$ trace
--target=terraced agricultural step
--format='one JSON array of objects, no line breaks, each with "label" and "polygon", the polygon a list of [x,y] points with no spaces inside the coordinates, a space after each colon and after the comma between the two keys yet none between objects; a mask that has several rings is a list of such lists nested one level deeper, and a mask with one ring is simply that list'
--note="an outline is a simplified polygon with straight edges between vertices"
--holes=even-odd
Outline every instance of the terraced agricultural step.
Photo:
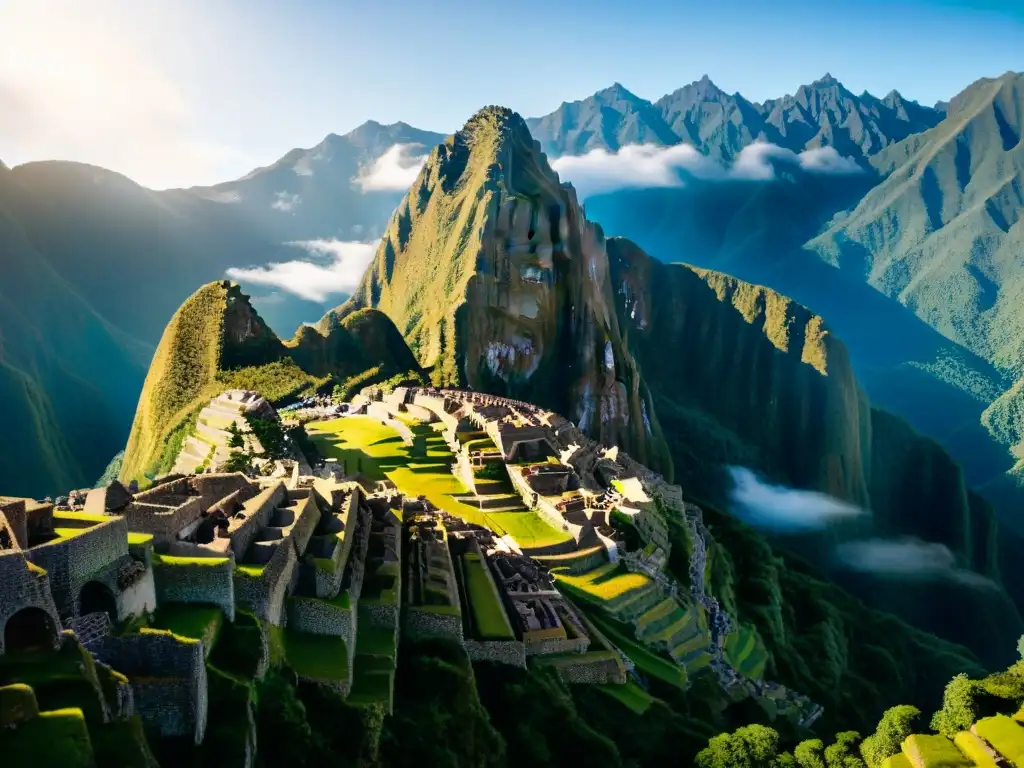
[{"label": "terraced agricultural step", "polygon": [[711,663],[711,656],[706,648],[693,648],[687,649],[686,646],[678,646],[670,651],[669,654],[676,663],[686,668],[688,674],[707,666]]},{"label": "terraced agricultural step", "polygon": [[584,572],[589,569],[585,567],[576,568],[583,565],[592,558],[599,558],[603,560],[607,559],[607,550],[602,546],[593,546],[562,554],[537,555],[533,558],[550,568],[565,567],[572,573],[576,574]]},{"label": "terraced agricultural step", "polygon": [[226,430],[217,428],[204,423],[198,422],[196,426],[196,431],[199,436],[213,441],[220,444],[227,444],[231,437],[230,433]]},{"label": "terraced agricultural step", "polygon": [[652,636],[676,621],[683,616],[682,610],[678,603],[672,598],[666,598],[645,613],[638,617],[636,624],[637,636],[642,639]]},{"label": "terraced agricultural step", "polygon": [[180,455],[196,459],[200,462],[204,461],[211,451],[210,445],[194,437],[190,436],[186,440],[182,447],[182,450]]},{"label": "terraced agricultural step", "polygon": [[233,406],[227,405],[213,401],[203,409],[204,411],[208,409],[214,413],[234,418],[234,417],[238,417],[242,414],[243,410],[242,406]]},{"label": "terraced agricultural step", "polygon": [[671,614],[675,620],[663,625],[658,631],[644,635],[644,643],[657,646],[663,646],[667,649],[684,643],[696,634],[693,630],[698,629],[692,616],[680,611],[679,615]]},{"label": "terraced agricultural step", "polygon": [[487,495],[483,494],[456,497],[456,500],[467,505],[489,512],[510,511],[528,511],[519,496],[510,494]]},{"label": "terraced agricultural step", "polygon": [[652,582],[630,591],[623,597],[618,598],[608,610],[611,615],[618,619],[633,623],[637,617],[641,615],[662,600],[661,595],[655,584]]},{"label": "terraced agricultural step", "polygon": [[577,544],[574,539],[569,538],[564,541],[553,544],[535,547],[526,546],[520,541],[520,547],[525,555],[535,558],[539,558],[544,556],[565,555],[572,553],[576,550]]}]

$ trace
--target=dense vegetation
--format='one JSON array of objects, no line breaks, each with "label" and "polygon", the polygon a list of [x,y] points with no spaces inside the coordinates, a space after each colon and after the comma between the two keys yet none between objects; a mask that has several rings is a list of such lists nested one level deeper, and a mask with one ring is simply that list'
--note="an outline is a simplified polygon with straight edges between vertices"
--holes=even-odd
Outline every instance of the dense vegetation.
[{"label": "dense vegetation", "polygon": [[[885,711],[872,732],[840,731],[828,745],[820,739],[806,739],[794,745],[784,743],[775,729],[762,725],[749,725],[715,736],[697,756],[696,765],[703,768],[880,768],[886,759],[905,751],[908,737],[926,744],[935,761],[927,765],[966,765],[960,748],[969,754],[971,739],[962,738],[978,721],[995,716],[1016,714],[1024,701],[1024,662],[1019,662],[1005,671],[977,679],[962,675],[955,676],[946,686],[941,708],[936,710],[930,720],[930,729],[945,738],[937,740],[932,736],[921,739],[919,735],[929,722],[917,707],[906,705],[894,706]],[[1019,744],[1024,730],[1017,728],[1018,734],[1010,736]],[[947,755],[948,763],[937,759],[940,754]],[[985,728],[977,730],[985,736]]]},{"label": "dense vegetation", "polygon": [[[307,326],[293,340],[283,344],[265,324],[236,284],[220,282],[204,286],[182,305],[166,329],[146,379],[120,473],[121,479],[142,481],[168,471],[186,438],[194,431],[198,413],[212,397],[230,388],[252,389],[262,393],[272,404],[283,405],[300,397],[334,388],[350,396],[355,387],[373,382],[386,386],[423,380],[416,363],[397,331],[384,314],[369,310],[353,315],[323,333]],[[235,458],[238,468],[246,464],[243,455]]]}]

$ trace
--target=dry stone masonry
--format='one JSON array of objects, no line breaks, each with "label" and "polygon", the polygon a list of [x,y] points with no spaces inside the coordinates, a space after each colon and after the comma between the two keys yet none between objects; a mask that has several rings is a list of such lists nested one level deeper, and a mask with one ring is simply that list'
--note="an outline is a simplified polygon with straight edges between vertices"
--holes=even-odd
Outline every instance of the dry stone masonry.
[{"label": "dry stone masonry", "polygon": [[[571,684],[624,684],[629,678],[645,682],[626,652],[600,629],[598,617],[561,583],[564,577],[585,577],[598,569],[644,575],[646,587],[603,604],[607,614],[636,627],[637,640],[683,666],[703,657],[722,686],[738,696],[767,696],[806,726],[821,709],[775,684],[746,678],[730,666],[722,648],[735,626],[704,583],[707,535],[699,508],[685,502],[681,491],[616,448],[591,441],[570,421],[525,402],[471,392],[402,386],[389,393],[368,388],[346,408],[304,408],[303,419],[367,416],[393,428],[413,456],[426,456],[426,445],[409,423],[433,424],[453,453],[452,471],[468,489],[460,500],[486,513],[533,512],[565,537],[554,544],[533,547],[438,508],[424,496],[406,495],[389,480],[370,483],[360,473],[360,463],[346,458],[311,468],[303,458],[268,476],[192,471],[183,464],[145,490],[119,483],[67,494],[58,503],[0,497],[0,653],[85,653],[110,680],[104,722],[139,715],[149,732],[200,743],[216,724],[211,706],[209,660],[220,622],[250,627],[257,637],[257,676],[283,652],[299,677],[348,697],[360,675],[381,675],[392,692],[400,638],[446,638],[460,644],[470,658],[518,666],[548,665]],[[248,413],[267,413],[268,404],[252,392],[227,392],[204,408],[197,439],[218,441]],[[689,587],[681,587],[666,570],[672,521],[685,527],[692,545]],[[214,609],[218,621],[196,638],[158,627],[162,615]],[[612,521],[614,513],[630,518],[646,547],[630,553]],[[332,664],[308,664],[307,650],[325,639],[336,644]],[[489,495],[481,478],[506,475],[512,491]],[[688,622],[671,623],[686,613],[708,634],[704,646]],[[254,745],[251,703],[245,752],[252,760]],[[391,695],[375,705],[391,711]]]}]

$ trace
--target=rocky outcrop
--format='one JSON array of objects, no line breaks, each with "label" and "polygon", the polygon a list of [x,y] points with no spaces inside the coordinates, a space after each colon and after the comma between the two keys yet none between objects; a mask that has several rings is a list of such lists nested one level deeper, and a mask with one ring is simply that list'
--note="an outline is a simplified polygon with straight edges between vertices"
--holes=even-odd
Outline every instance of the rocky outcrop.
[{"label": "rocky outcrop", "polygon": [[394,321],[423,366],[431,368],[435,384],[467,387],[526,400],[569,415],[590,435],[608,444],[620,444],[639,459],[669,474],[672,467],[615,313],[603,233],[599,227],[587,221],[572,187],[561,184],[520,116],[503,108],[487,107],[472,118],[463,129],[436,148],[392,220],[374,260],[354,298],[321,321],[321,329],[363,307],[377,307]]}]

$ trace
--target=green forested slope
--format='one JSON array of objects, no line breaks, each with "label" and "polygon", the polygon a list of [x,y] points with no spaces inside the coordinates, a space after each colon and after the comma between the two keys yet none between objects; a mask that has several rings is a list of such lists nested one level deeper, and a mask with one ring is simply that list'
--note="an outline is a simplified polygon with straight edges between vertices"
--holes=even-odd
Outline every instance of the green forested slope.
[{"label": "green forested slope", "polygon": [[423,366],[432,368],[433,382],[466,386],[528,400],[566,414],[603,441],[624,446],[639,459],[671,474],[671,464],[615,315],[601,229],[585,219],[571,187],[561,185],[519,115],[501,107],[486,107],[435,150],[395,214],[358,291],[350,301],[321,320],[321,331],[359,308],[375,307],[392,319]]},{"label": "green forested slope", "polygon": [[[826,261],[854,274],[906,306],[943,335],[994,365],[1012,382],[1024,375],[1024,224],[1020,223],[1024,200],[1024,143],[1020,142],[1024,119],[1024,74],[1008,73],[999,78],[980,80],[951,101],[946,119],[935,127],[886,149],[871,161],[885,179],[808,245]],[[982,418],[987,427],[1004,445],[1013,446],[1022,441],[1018,384],[994,401]]]},{"label": "green forested slope", "polygon": [[272,402],[279,403],[319,389],[330,390],[333,381],[342,382],[372,368],[381,379],[419,369],[393,324],[381,313],[370,310],[355,314],[324,333],[306,326],[289,343],[282,342],[263,321],[236,284],[222,281],[203,286],[180,307],[169,322],[154,356],[142,390],[120,472],[122,480],[143,480],[169,470],[183,439],[195,423],[198,410],[220,392],[233,388],[255,388]]},{"label": "green forested slope", "polygon": [[[321,321],[324,329],[361,307],[374,306],[391,318],[436,381],[519,397],[560,411],[607,444],[616,443],[655,468],[673,467],[684,487],[706,498],[719,498],[724,487],[721,467],[732,463],[759,469],[790,486],[824,491],[875,511],[862,533],[917,536],[949,546],[963,564],[983,574],[1015,584],[1015,537],[997,528],[991,509],[971,492],[958,465],[934,442],[921,436],[900,420],[874,410],[858,385],[845,348],[814,313],[779,293],[717,273],[658,263],[628,241],[609,239],[583,216],[569,185],[560,185],[516,114],[488,107],[433,154],[394,219],[356,297]],[[932,606],[913,615],[918,623],[1004,662],[1006,639],[1022,628],[1019,613],[1001,589],[981,595],[934,582],[913,590],[914,602]],[[970,604],[975,621],[949,621],[952,602],[932,599],[948,588]],[[903,608],[879,584],[857,584],[857,592],[898,611]]]},{"label": "green forested slope", "polygon": [[[0,478],[7,493],[30,495],[54,489],[91,485],[117,450],[128,427],[127,413],[120,406],[122,399],[131,400],[142,379],[148,352],[144,344],[119,331],[98,314],[64,277],[49,266],[21,224],[19,213],[25,194],[7,169],[0,167],[0,384],[5,436],[0,443]],[[80,445],[92,446],[83,452]]]}]

